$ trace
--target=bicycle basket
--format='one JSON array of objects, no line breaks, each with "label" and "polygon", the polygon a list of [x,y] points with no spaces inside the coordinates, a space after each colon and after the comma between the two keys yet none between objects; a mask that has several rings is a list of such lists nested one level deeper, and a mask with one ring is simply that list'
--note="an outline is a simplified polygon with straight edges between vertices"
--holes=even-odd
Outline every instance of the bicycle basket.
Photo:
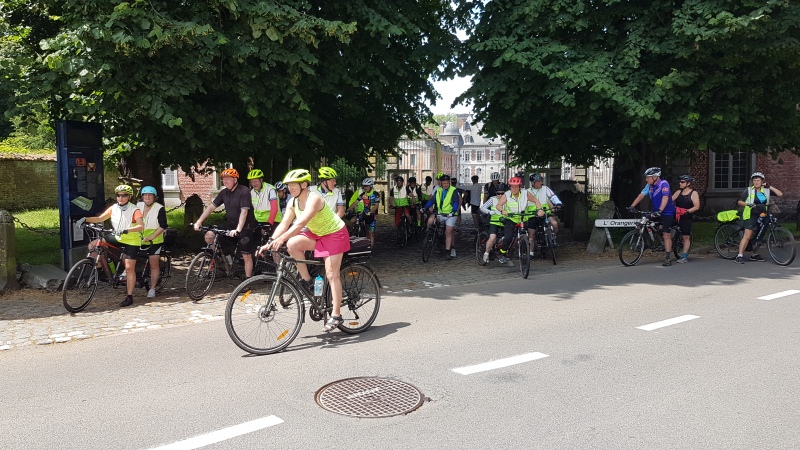
[{"label": "bicycle basket", "polygon": [[739,215],[737,210],[729,210],[725,211],[717,213],[717,220],[722,223],[731,222],[735,221],[739,219]]}]

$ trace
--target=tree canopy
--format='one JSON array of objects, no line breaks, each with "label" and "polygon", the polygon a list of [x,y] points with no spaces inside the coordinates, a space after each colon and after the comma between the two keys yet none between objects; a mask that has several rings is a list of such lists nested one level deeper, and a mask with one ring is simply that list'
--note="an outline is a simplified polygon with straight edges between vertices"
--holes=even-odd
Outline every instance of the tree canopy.
[{"label": "tree canopy", "polygon": [[103,123],[105,136],[117,144],[124,144],[149,161],[186,168],[208,160],[241,162],[254,155],[256,163],[284,162],[291,157],[295,165],[307,164],[326,156],[339,156],[364,167],[369,153],[383,154],[394,148],[399,137],[409,130],[418,130],[431,115],[426,103],[437,97],[429,80],[452,75],[452,57],[458,44],[454,29],[462,20],[446,0],[340,1],[314,0],[263,1],[249,0],[213,0],[208,2],[91,0],[8,0],[0,12],[17,44],[24,47],[11,64],[6,61],[0,69],[16,95],[13,114],[24,114],[31,101],[45,101],[54,117]]},{"label": "tree canopy", "polygon": [[484,132],[504,138],[520,162],[544,163],[564,157],[571,162],[584,163],[598,156],[634,156],[646,148],[664,156],[709,148],[718,151],[777,151],[800,148],[800,3],[788,0],[703,0],[631,2],[615,0],[491,0],[480,9],[478,23],[469,41],[462,74],[473,76],[473,86],[459,99],[473,102],[477,120],[484,121]]}]

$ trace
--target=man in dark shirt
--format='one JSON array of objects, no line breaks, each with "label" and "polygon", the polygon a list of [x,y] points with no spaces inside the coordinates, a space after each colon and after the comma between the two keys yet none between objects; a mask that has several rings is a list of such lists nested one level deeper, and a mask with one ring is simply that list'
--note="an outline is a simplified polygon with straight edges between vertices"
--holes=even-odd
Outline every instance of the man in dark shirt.
[{"label": "man in dark shirt", "polygon": [[[225,169],[221,175],[224,188],[219,193],[194,224],[194,228],[199,231],[204,220],[215,210],[220,206],[224,205],[226,218],[224,228],[228,230],[231,237],[238,237],[239,247],[244,262],[245,276],[249,278],[253,271],[253,263],[252,254],[255,248],[255,242],[253,236],[253,232],[256,222],[251,198],[250,189],[243,185],[238,184],[238,172],[234,169]],[[205,236],[205,240],[209,244],[213,243],[214,235],[210,230]]]}]

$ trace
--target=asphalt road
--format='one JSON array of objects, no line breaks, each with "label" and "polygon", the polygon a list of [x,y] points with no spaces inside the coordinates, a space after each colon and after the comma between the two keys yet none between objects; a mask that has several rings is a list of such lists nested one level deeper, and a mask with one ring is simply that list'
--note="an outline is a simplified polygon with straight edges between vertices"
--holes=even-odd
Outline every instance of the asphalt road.
[{"label": "asphalt road", "polygon": [[[176,443],[210,442],[209,433],[267,417],[259,429],[222,440],[205,448],[459,448],[742,448],[800,448],[800,402],[797,385],[800,302],[800,266],[780,267],[770,263],[735,264],[713,257],[663,269],[657,259],[629,268],[618,265],[554,273],[525,280],[509,279],[384,295],[376,324],[363,335],[322,334],[320,323],[309,321],[285,353],[261,357],[247,356],[228,339],[222,320],[82,341],[71,345],[35,347],[22,351],[0,353],[1,448],[145,449]],[[359,376],[389,377],[420,388],[428,400],[413,413],[382,419],[359,419],[326,412],[314,402],[315,391],[332,381]],[[526,354],[529,361],[467,374],[477,365]],[[676,323],[647,331],[662,321],[676,318]],[[786,295],[771,299],[758,298],[782,292]]]}]

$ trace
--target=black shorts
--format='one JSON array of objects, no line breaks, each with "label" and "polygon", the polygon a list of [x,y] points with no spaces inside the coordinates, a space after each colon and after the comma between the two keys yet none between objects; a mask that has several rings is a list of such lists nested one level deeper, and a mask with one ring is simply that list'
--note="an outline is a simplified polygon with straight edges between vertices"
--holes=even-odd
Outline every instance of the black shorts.
[{"label": "black shorts", "polygon": [[662,227],[662,233],[669,233],[670,228],[675,224],[675,216],[673,215],[661,215],[660,218],[660,223]]},{"label": "black shorts", "polygon": [[[245,254],[252,254],[254,251],[257,244],[254,235],[254,231],[248,228],[244,228],[235,238],[226,238],[230,240],[238,239],[238,249],[240,253]],[[221,228],[222,229],[226,229],[230,230],[230,228]]]},{"label": "black shorts", "polygon": [[149,256],[158,255],[160,255],[162,252],[164,244],[162,243],[158,243],[160,244],[143,245],[141,248],[142,251],[146,251]]},{"label": "black shorts", "polygon": [[502,225],[491,224],[490,223],[488,232],[490,235],[495,234],[500,234],[504,231],[504,226]]},{"label": "black shorts", "polygon": [[688,215],[683,215],[678,223],[680,229],[681,235],[686,236],[691,234],[692,224],[692,218],[686,216]]},{"label": "black shorts", "polygon": [[544,225],[543,221],[544,217],[535,216],[528,219],[527,224],[528,229],[531,230],[536,231],[540,225]]},{"label": "black shorts", "polygon": [[110,249],[112,254],[118,257],[120,252],[130,258],[136,258],[140,247],[139,246],[131,245],[124,244],[119,242],[115,236],[107,236],[105,239],[108,244],[119,249],[119,250]]},{"label": "black shorts", "polygon": [[758,228],[758,223],[757,221],[759,216],[751,213],[751,217],[748,219],[744,220],[744,228],[748,230],[751,230],[756,231]]}]

